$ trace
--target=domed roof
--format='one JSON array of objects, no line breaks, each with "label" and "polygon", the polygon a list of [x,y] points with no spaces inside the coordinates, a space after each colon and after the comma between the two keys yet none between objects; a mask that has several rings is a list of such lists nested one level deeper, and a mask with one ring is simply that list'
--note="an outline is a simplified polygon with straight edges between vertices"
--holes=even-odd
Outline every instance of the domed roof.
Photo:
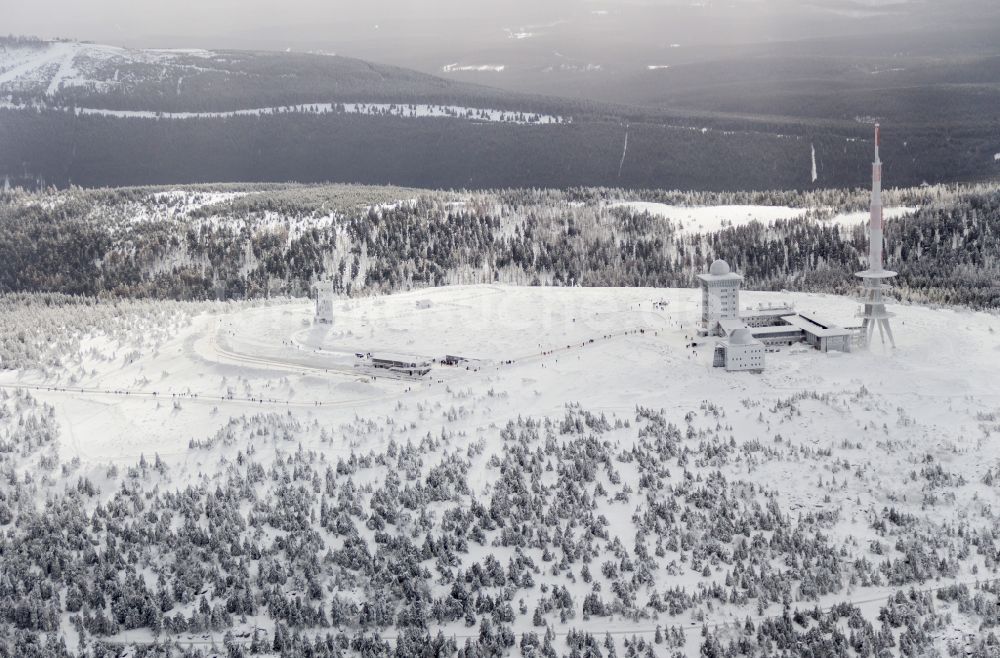
[{"label": "domed roof", "polygon": [[708,272],[712,275],[725,275],[731,272],[730,266],[723,259],[716,259],[711,265]]},{"label": "domed roof", "polygon": [[755,339],[749,329],[743,328],[735,329],[730,336],[730,344],[737,345],[745,345],[753,343]]}]

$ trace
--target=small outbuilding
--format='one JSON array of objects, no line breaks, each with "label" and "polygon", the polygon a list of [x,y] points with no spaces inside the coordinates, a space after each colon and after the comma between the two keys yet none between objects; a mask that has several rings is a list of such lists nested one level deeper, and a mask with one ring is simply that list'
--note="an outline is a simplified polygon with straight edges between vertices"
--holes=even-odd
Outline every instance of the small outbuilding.
[{"label": "small outbuilding", "polygon": [[762,372],[765,368],[765,346],[760,340],[756,339],[748,329],[740,328],[732,332],[728,337],[716,343],[713,363],[714,367],[721,367],[730,372],[741,371]]}]

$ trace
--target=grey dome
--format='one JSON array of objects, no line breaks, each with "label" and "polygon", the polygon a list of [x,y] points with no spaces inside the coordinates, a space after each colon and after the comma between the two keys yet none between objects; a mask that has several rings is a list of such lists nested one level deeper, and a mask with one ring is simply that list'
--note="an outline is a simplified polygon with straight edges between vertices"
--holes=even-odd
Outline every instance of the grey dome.
[{"label": "grey dome", "polygon": [[754,342],[754,338],[749,329],[743,328],[735,329],[730,337],[730,343],[736,345],[746,345]]},{"label": "grey dome", "polygon": [[723,259],[716,259],[711,265],[709,269],[709,274],[714,275],[725,275],[731,272],[730,266]]}]

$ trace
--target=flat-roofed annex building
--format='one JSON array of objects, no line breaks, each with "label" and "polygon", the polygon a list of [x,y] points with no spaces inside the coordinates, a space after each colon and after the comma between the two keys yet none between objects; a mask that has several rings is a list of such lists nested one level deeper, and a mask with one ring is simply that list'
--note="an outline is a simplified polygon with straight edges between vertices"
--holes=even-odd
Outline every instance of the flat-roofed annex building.
[{"label": "flat-roofed annex building", "polygon": [[853,330],[822,322],[810,317],[800,314],[786,316],[782,318],[787,324],[802,330],[805,342],[821,352],[838,351],[845,352],[850,351],[851,345],[857,333]]},{"label": "flat-roofed annex building", "polygon": [[432,365],[429,359],[415,356],[385,352],[373,353],[359,353],[355,355],[357,360],[355,367],[373,374],[380,372],[387,372],[397,376],[416,377],[423,377],[430,372]]}]

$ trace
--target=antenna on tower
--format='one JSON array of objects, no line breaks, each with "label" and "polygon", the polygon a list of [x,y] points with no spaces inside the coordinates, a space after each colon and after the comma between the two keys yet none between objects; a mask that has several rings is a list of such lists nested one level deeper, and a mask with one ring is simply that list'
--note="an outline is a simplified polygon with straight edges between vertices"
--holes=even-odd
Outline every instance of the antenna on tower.
[{"label": "antenna on tower", "polygon": [[863,319],[861,339],[865,345],[870,345],[874,330],[877,326],[883,342],[887,339],[895,347],[894,338],[888,321],[892,314],[886,311],[883,293],[889,286],[882,281],[895,277],[897,273],[883,268],[883,214],[881,193],[882,175],[882,164],[879,157],[880,135],[880,123],[875,123],[875,158],[872,169],[872,184],[869,227],[869,269],[856,273],[863,281],[861,296],[863,307],[858,313]]}]

